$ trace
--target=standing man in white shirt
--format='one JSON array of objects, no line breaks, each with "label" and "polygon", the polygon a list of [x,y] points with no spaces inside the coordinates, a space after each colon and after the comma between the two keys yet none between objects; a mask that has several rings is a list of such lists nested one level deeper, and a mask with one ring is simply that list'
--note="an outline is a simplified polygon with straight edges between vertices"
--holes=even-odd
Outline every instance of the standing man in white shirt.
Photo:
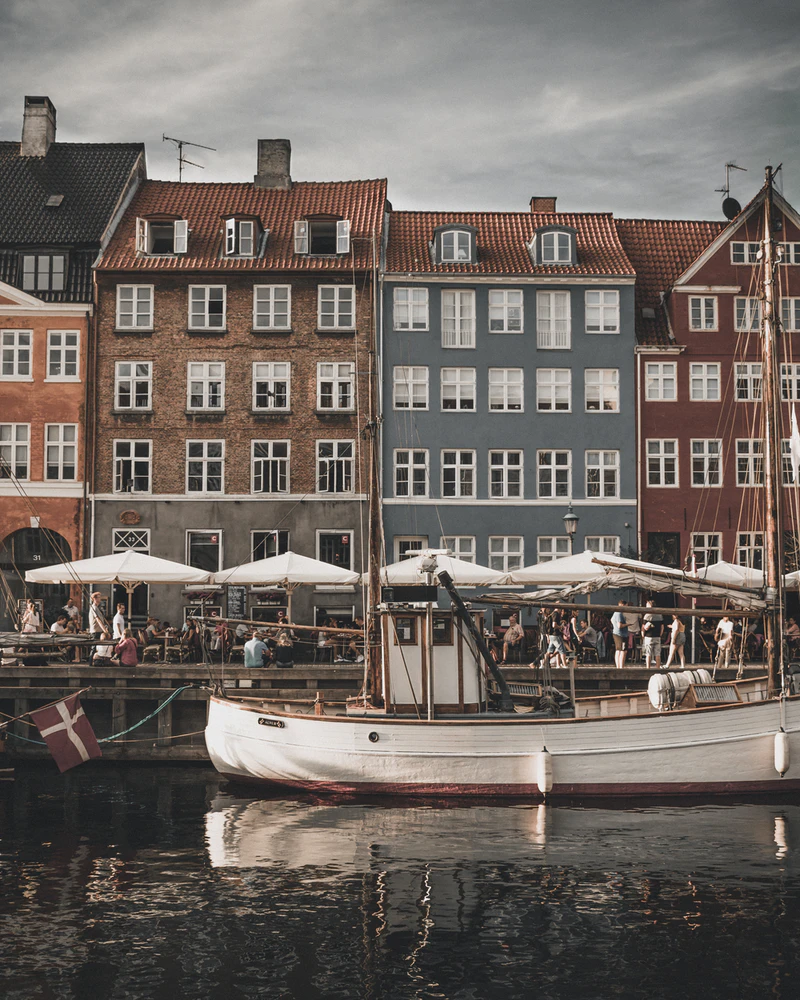
[{"label": "standing man in white shirt", "polygon": [[118,603],[116,606],[116,613],[113,618],[112,622],[113,628],[113,638],[116,640],[121,640],[124,636],[124,632],[126,627],[124,615],[125,609],[124,603]]},{"label": "standing man in white shirt", "polygon": [[724,667],[728,668],[730,665],[731,652],[733,647],[733,637],[734,623],[728,615],[723,615],[717,626],[715,633],[715,637],[723,662]]}]

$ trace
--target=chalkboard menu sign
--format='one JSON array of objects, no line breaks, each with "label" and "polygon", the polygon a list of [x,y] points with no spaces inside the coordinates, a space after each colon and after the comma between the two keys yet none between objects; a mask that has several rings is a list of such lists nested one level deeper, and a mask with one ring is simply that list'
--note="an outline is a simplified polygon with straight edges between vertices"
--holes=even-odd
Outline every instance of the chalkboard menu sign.
[{"label": "chalkboard menu sign", "polygon": [[242,586],[227,586],[227,618],[242,619],[246,617],[246,600],[247,588]]}]

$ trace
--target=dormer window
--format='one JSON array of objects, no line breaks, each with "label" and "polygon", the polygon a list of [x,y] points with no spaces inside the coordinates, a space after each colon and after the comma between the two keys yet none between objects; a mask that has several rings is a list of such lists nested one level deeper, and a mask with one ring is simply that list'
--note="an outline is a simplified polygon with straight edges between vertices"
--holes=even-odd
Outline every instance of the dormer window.
[{"label": "dormer window", "polygon": [[436,263],[456,263],[471,264],[476,263],[476,242],[477,230],[472,227],[463,227],[445,226],[437,228],[434,232],[434,252]]},{"label": "dormer window", "polygon": [[323,255],[335,255],[348,254],[350,250],[350,221],[331,217],[319,217],[299,220],[294,223],[294,254]]},{"label": "dormer window", "polygon": [[531,252],[535,263],[539,265],[570,265],[576,263],[575,242],[575,230],[564,227],[551,227],[537,231],[531,243]]},{"label": "dormer window", "polygon": [[187,253],[188,233],[188,221],[179,219],[167,220],[156,219],[152,220],[140,218],[137,220],[136,241],[136,248],[138,252],[150,255],[168,255],[183,254]]},{"label": "dormer window", "polygon": [[255,253],[256,235],[256,223],[252,220],[230,218],[225,221],[225,256],[253,257]]},{"label": "dormer window", "polygon": [[65,288],[66,265],[66,257],[62,254],[36,253],[22,255],[21,269],[22,289],[29,291],[61,291]]}]

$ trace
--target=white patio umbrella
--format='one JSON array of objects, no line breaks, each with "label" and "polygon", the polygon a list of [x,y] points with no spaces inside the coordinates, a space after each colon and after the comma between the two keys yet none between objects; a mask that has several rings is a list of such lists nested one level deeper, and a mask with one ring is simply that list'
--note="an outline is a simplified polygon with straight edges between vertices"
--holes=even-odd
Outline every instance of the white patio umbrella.
[{"label": "white patio umbrella", "polygon": [[287,614],[291,622],[291,602],[293,590],[297,587],[305,585],[332,586],[353,586],[360,582],[360,574],[311,558],[289,551],[283,554],[229,568],[214,574],[214,582],[223,585],[229,584],[271,586],[279,586],[285,588],[287,595]]},{"label": "white patio umbrella", "polygon": [[725,561],[720,561],[698,570],[698,579],[725,586],[731,585],[744,587],[752,589],[761,589],[764,585],[764,576],[763,571],[730,563]]},{"label": "white patio umbrella", "polygon": [[126,550],[118,553],[43,567],[27,571],[25,576],[26,582],[50,584],[70,584],[93,585],[107,583],[118,584],[124,587],[128,595],[128,619],[131,614],[132,593],[141,583],[154,584],[204,584],[209,582],[212,574],[187,565],[152,556],[133,550]]},{"label": "white patio umbrella", "polygon": [[606,575],[605,567],[592,561],[599,554],[591,550],[586,551],[551,561],[534,564],[513,571],[509,574],[511,583],[527,585],[532,584],[542,587],[585,583],[599,579]]},{"label": "white patio umbrella", "polygon": [[509,574],[462,560],[446,554],[448,550],[423,549],[413,555],[382,568],[380,572],[381,584],[388,585],[418,584],[424,582],[426,571],[424,564],[433,556],[436,561],[436,568],[447,572],[457,586],[470,587],[500,585],[509,583]]}]

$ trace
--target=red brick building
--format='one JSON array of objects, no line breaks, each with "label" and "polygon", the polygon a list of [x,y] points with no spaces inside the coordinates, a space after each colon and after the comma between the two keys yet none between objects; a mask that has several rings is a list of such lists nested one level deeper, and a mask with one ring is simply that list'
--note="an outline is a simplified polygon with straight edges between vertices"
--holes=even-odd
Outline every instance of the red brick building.
[{"label": "red brick building", "polygon": [[[721,560],[761,568],[763,556],[763,420],[760,343],[762,259],[760,245],[764,238],[764,194],[763,190],[731,223],[658,220],[630,220],[617,222],[620,237],[637,273],[637,433],[638,441],[639,549],[646,558],[676,566],[704,565]],[[800,232],[800,219],[794,209],[775,193],[773,235],[782,257],[776,280],[779,360],[780,364],[782,437],[789,439],[791,406],[800,399]],[[789,459],[782,468],[787,514],[785,542],[796,559],[797,513]]]},{"label": "red brick building", "polygon": [[0,605],[0,628],[14,623],[16,606],[28,595],[42,601],[47,623],[66,601],[67,587],[25,586],[25,570],[85,555],[87,401],[92,390],[89,354],[93,317],[92,263],[112,234],[115,225],[145,170],[143,145],[56,143],[56,110],[47,97],[26,97],[22,142],[0,142],[0,571],[3,583]]},{"label": "red brick building", "polygon": [[[288,141],[260,141],[258,171],[253,183],[172,183],[148,181],[141,188],[97,268],[97,329],[96,440],[93,467],[94,553],[99,555],[131,546],[214,571],[290,549],[360,571],[366,538],[367,444],[363,435],[371,414],[368,376],[372,360],[375,284],[386,204],[386,184],[382,180],[324,183],[291,181]],[[308,589],[295,595],[293,609],[299,622],[329,612],[347,620],[360,605],[360,593]],[[210,606],[227,613],[269,618],[286,602],[283,593],[218,591]],[[195,598],[177,588],[139,589],[135,614],[150,611],[173,622],[180,621]]]}]

